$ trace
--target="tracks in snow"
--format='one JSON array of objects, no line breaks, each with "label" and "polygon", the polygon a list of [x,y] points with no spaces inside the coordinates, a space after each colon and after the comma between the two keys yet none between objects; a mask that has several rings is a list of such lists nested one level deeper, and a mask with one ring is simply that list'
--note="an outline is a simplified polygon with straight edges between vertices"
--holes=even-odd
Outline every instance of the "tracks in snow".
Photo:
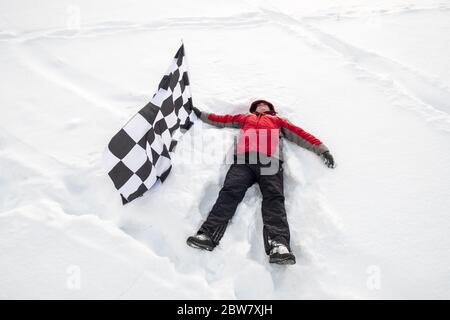
[{"label": "tracks in snow", "polygon": [[[39,50],[29,50],[30,40],[61,39],[70,39],[88,37],[97,37],[119,33],[155,31],[168,29],[185,28],[233,28],[254,27],[271,24],[275,24],[295,34],[302,36],[304,40],[313,39],[321,46],[337,53],[352,64],[359,70],[363,70],[369,74],[383,86],[391,81],[391,88],[399,94],[414,99],[413,108],[427,121],[446,131],[450,131],[450,90],[448,85],[400,63],[366,50],[351,45],[342,40],[320,30],[307,23],[312,17],[297,19],[287,14],[277,11],[262,8],[258,11],[244,13],[228,17],[188,17],[164,19],[142,24],[127,22],[107,22],[94,25],[79,30],[57,29],[38,30],[16,34],[9,32],[0,32],[0,42],[17,42],[22,43],[20,51],[31,69],[47,79],[54,82],[115,115],[123,117],[116,109],[110,107],[111,103],[102,92],[105,84],[98,80],[86,75],[81,75],[75,70],[57,58]],[[393,10],[381,10],[371,11],[370,14],[386,15],[434,10],[450,10],[448,6],[442,5],[438,7],[430,7],[418,8],[408,6]]]},{"label": "tracks in snow", "polygon": [[289,30],[303,37],[307,37],[317,40],[318,44],[337,53],[352,64],[359,70],[363,70],[367,73],[383,87],[386,85],[386,80],[391,83],[391,89],[401,96],[407,96],[415,101],[414,111],[418,111],[426,121],[433,123],[440,129],[450,132],[450,91],[448,86],[442,82],[427,76],[400,63],[372,52],[367,51],[349,44],[302,21],[283,13],[264,9],[265,14],[271,17],[273,21],[279,22],[282,27],[289,27]]},{"label": "tracks in snow", "polygon": [[[317,45],[337,53],[350,62],[357,68],[365,71],[382,86],[386,85],[385,74],[393,80],[392,90],[412,99],[422,106],[422,110],[428,121],[433,117],[448,130],[450,126],[447,114],[450,110],[448,103],[450,95],[445,86],[414,70],[389,59],[353,46],[308,24],[303,20],[298,20],[280,12],[263,9],[259,12],[247,13],[231,17],[209,18],[190,18],[168,19],[145,24],[114,22],[100,24],[78,31],[59,29],[35,31],[19,34],[0,32],[0,44],[13,43],[17,44],[18,52],[31,70],[42,76],[45,80],[53,82],[98,106],[117,116],[123,116],[111,106],[104,87],[108,84],[87,74],[83,74],[55,56],[50,55],[39,47],[37,40],[60,39],[68,39],[88,37],[98,37],[120,33],[133,32],[147,32],[180,28],[236,28],[253,27],[271,24],[275,24],[283,28],[288,28],[293,34],[301,37],[312,45],[317,41]],[[311,204],[320,206],[320,199],[316,199],[318,193],[314,192],[311,198]],[[175,259],[177,253],[169,248],[169,252],[163,253],[170,259]],[[70,177],[65,177],[66,185],[76,184],[77,180]],[[259,237],[259,230],[254,230],[255,239]],[[81,206],[74,211],[81,211],[85,207]],[[257,262],[259,257],[250,256]],[[71,207],[73,203],[67,202],[67,207]],[[321,226],[322,220],[316,223]],[[331,223],[331,230],[335,224]],[[62,189],[66,192],[64,185]]]}]

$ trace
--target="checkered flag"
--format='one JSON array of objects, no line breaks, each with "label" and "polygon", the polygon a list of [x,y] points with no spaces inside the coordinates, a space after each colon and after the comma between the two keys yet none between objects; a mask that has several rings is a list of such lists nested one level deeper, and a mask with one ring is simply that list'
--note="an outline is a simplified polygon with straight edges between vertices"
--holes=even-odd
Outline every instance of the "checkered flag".
[{"label": "checkered flag", "polygon": [[109,175],[121,196],[123,205],[142,195],[153,186],[162,182],[166,179],[171,169],[171,154],[174,150],[177,143],[184,132],[189,129],[197,118],[192,110],[192,101],[184,49],[184,45],[181,45],[165,75],[162,79],[156,92],[150,102],[128,121],[122,129],[111,139],[105,152],[105,165]]}]

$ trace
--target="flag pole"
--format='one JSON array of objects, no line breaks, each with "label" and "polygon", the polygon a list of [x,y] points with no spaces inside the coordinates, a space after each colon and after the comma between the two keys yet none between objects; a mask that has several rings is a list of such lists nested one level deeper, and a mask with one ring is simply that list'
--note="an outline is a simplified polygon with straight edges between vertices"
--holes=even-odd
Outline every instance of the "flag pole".
[{"label": "flag pole", "polygon": [[[184,42],[182,37],[181,40],[183,48],[184,56],[184,60],[186,64],[186,71],[190,70],[189,69],[189,65],[187,56],[185,47],[184,46]],[[192,91],[191,86],[189,86],[190,96],[191,94],[191,100],[192,98]],[[189,74],[188,79],[189,77],[189,82],[191,85],[191,78]]]},{"label": "flag pole", "polygon": [[189,65],[187,56],[185,47],[184,46],[183,38],[181,38],[182,45],[183,47],[184,59],[186,63],[186,71],[190,70],[189,69]]}]

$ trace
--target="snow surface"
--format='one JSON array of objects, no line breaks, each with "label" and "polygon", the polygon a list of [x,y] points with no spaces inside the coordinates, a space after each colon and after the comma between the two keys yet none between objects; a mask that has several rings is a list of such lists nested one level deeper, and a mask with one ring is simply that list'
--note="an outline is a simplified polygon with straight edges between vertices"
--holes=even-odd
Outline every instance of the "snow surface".
[{"label": "snow surface", "polygon": [[[450,2],[430,0],[338,1],[165,1],[39,1],[0,1],[0,195],[0,298],[102,298],[121,299],[226,298],[232,299],[405,298],[450,299],[450,164]],[[336,170],[327,169],[315,155],[286,141],[285,187],[293,250],[297,257],[296,266],[270,266],[262,244],[261,195],[257,185],[249,189],[218,249],[210,253],[187,248],[184,240],[196,231],[216,198],[228,166],[222,161],[237,132],[231,129],[220,130],[197,122],[178,146],[173,171],[161,188],[123,207],[119,196],[102,167],[102,153],[112,135],[151,98],[182,38],[186,46],[195,106],[214,113],[243,113],[254,98],[271,100],[282,115],[319,137],[329,146],[338,163]]]}]

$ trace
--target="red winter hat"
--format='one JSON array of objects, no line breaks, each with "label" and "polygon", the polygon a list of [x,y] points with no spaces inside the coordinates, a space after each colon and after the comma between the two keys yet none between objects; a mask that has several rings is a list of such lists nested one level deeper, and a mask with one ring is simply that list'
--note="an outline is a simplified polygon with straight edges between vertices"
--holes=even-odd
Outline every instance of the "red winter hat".
[{"label": "red winter hat", "polygon": [[275,112],[275,110],[273,104],[265,100],[257,100],[253,102],[252,102],[250,106],[250,110],[248,110],[252,113],[255,112],[256,109],[258,104],[260,103],[264,103],[268,105],[271,111]]}]

